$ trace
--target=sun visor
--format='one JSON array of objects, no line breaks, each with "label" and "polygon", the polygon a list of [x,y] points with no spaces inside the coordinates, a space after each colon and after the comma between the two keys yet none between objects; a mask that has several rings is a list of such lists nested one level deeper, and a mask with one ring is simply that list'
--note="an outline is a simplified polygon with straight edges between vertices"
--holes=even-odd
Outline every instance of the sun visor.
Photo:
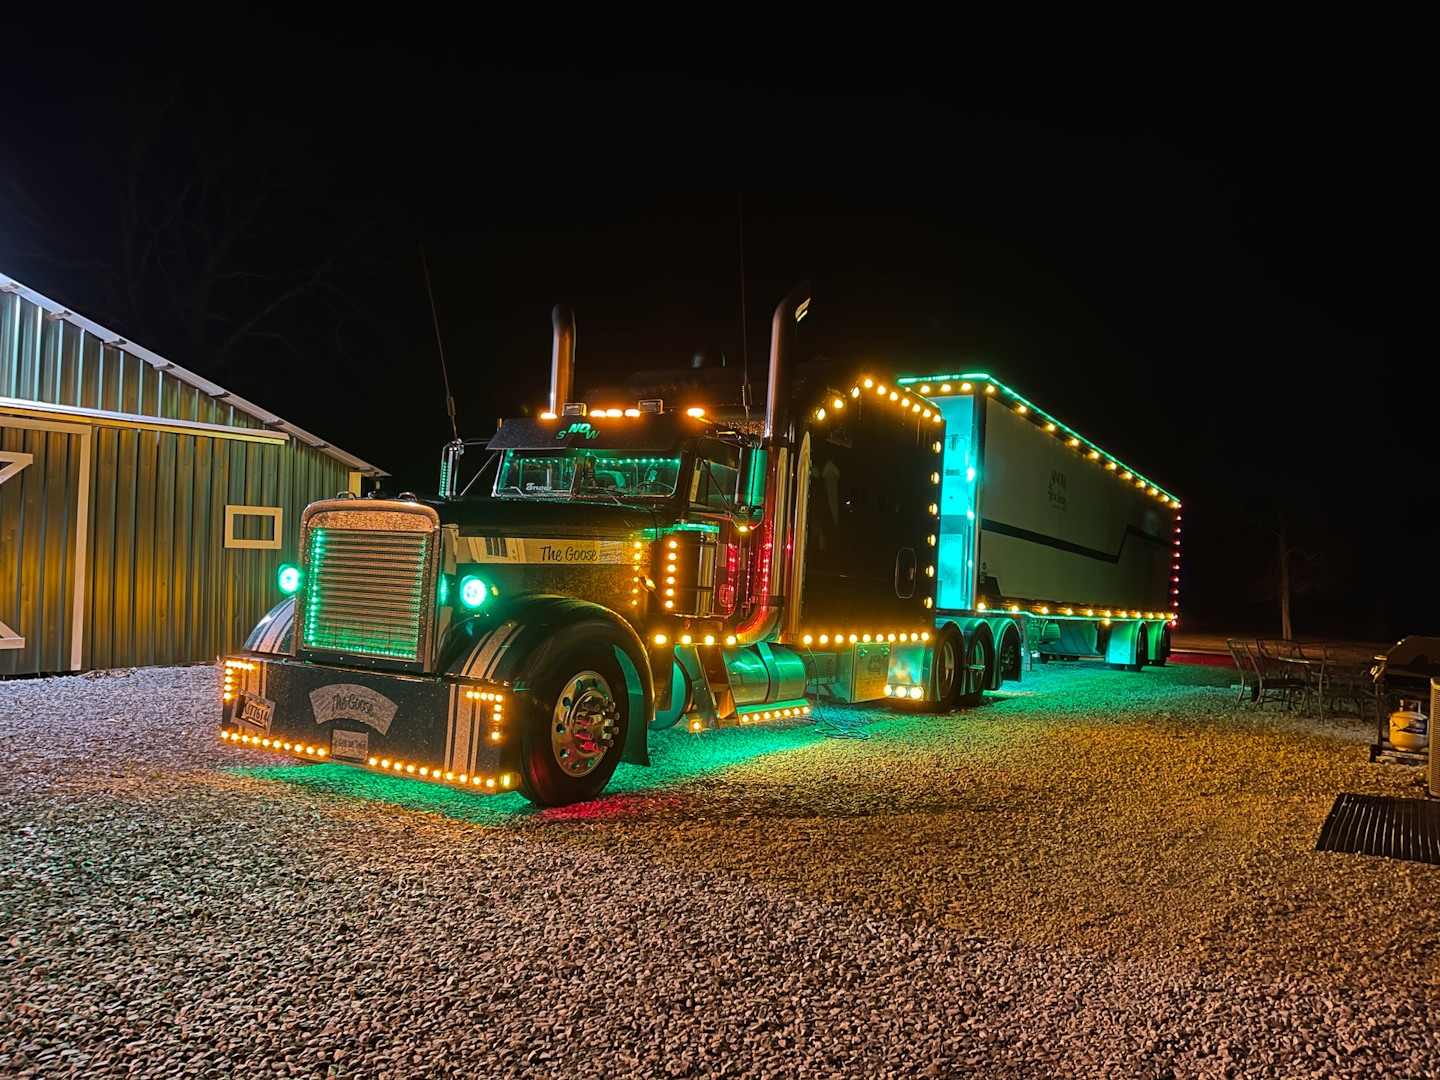
[{"label": "sun visor", "polygon": [[633,417],[562,417],[554,420],[518,419],[505,420],[489,443],[488,449],[560,449],[578,447],[611,450],[677,451],[686,441],[710,432],[713,425],[703,419],[676,413],[650,414]]}]

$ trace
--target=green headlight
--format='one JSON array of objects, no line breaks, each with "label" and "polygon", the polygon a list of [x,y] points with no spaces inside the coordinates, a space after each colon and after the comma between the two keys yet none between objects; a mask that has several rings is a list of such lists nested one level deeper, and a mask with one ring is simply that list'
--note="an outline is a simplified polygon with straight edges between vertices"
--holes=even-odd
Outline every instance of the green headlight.
[{"label": "green headlight", "polygon": [[460,584],[460,598],[463,605],[468,608],[477,609],[484,604],[489,595],[489,588],[483,580],[476,576],[471,575],[463,578]]},{"label": "green headlight", "polygon": [[279,569],[277,580],[280,590],[287,595],[294,594],[300,586],[302,577],[300,569],[294,565],[283,564]]}]

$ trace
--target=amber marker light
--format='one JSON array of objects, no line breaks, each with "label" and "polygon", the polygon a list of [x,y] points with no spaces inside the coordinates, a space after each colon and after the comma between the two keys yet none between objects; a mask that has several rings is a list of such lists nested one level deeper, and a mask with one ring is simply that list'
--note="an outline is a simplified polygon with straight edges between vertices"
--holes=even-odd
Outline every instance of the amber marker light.
[{"label": "amber marker light", "polygon": [[696,418],[702,418],[705,414],[705,409],[698,407],[692,407],[685,410],[688,416]]}]

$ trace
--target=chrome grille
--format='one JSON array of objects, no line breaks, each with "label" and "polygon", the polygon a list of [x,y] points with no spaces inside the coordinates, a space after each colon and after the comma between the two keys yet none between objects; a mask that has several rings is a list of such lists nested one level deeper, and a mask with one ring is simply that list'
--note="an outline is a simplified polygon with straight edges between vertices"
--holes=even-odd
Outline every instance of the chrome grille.
[{"label": "chrome grille", "polygon": [[421,660],[427,601],[424,581],[430,534],[421,532],[313,528],[308,534],[303,642],[309,648],[409,661]]}]

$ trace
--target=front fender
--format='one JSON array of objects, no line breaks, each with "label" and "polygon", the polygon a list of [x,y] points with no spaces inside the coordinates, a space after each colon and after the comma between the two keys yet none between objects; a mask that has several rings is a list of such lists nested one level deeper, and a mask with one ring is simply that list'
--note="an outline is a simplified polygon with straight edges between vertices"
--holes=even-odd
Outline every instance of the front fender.
[{"label": "front fender", "polygon": [[630,721],[622,761],[649,765],[647,732],[654,705],[654,690],[649,659],[645,646],[630,624],[615,612],[600,605],[563,596],[537,595],[518,597],[452,627],[441,646],[442,674],[508,684],[517,692],[528,690],[550,657],[584,640],[610,644],[627,681]]},{"label": "front fender", "polygon": [[243,647],[245,651],[257,653],[288,656],[293,655],[293,633],[296,598],[292,595],[282,600],[259,621],[246,640]]}]

